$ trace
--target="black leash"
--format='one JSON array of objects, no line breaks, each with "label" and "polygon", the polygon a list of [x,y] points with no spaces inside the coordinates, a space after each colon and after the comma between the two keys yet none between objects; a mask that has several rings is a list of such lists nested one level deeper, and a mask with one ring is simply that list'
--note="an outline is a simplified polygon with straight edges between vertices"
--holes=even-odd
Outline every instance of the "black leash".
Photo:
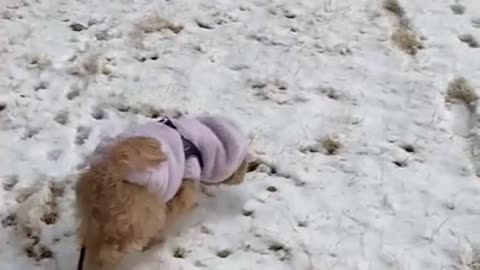
[{"label": "black leash", "polygon": [[161,118],[158,122],[166,125],[171,128],[176,130],[180,135],[182,140],[185,156],[187,158],[191,156],[195,156],[198,160],[201,168],[203,168],[203,161],[201,156],[201,152],[199,150],[191,141],[187,139],[179,132],[177,128],[174,124],[168,117]]},{"label": "black leash", "polygon": [[81,251],[80,249],[80,254],[77,266],[77,270],[83,270],[83,266],[85,257],[85,252],[86,250],[85,246],[82,246]]}]

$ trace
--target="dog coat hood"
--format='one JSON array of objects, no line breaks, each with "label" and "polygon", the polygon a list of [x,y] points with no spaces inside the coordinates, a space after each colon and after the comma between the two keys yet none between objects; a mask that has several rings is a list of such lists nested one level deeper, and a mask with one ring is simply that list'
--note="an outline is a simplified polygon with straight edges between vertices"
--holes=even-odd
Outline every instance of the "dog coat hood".
[{"label": "dog coat hood", "polygon": [[[144,186],[161,197],[165,201],[170,200],[177,192],[183,179],[190,179],[207,183],[219,183],[230,177],[247,157],[248,147],[248,140],[232,122],[220,116],[201,116],[194,118],[183,117],[169,120],[175,125],[176,129],[159,122],[151,122],[134,127],[112,139],[106,139],[100,142],[93,155],[94,158],[102,155],[115,140],[131,137],[142,136],[154,138],[160,142],[162,150],[167,157],[167,161],[147,171],[140,171],[132,172],[128,175],[126,180],[132,183]],[[186,157],[182,140],[182,136],[193,144],[198,150],[200,157],[192,156]]]}]

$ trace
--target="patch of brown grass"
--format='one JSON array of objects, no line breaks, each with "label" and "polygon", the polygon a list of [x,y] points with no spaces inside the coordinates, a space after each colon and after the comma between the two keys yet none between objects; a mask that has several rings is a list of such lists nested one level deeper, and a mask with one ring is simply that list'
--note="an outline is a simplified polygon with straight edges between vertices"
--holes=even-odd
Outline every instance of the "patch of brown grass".
[{"label": "patch of brown grass", "polygon": [[318,143],[300,148],[301,153],[317,153],[321,152],[327,155],[336,155],[342,147],[343,145],[339,136],[335,135],[328,135],[318,141],[320,142]]},{"label": "patch of brown grass", "polygon": [[102,68],[103,64],[102,58],[100,53],[96,52],[92,53],[84,53],[86,54],[76,56],[72,59],[72,63],[68,70],[70,74],[80,76],[82,77],[93,76],[99,73]]},{"label": "patch of brown grass", "polygon": [[165,30],[169,30],[176,34],[177,34],[183,30],[184,26],[173,22],[155,15],[147,18],[137,24],[137,28],[147,34],[149,33],[160,32]]},{"label": "patch of brown grass", "polygon": [[419,50],[423,48],[423,43],[419,39],[415,30],[403,7],[400,4],[398,0],[383,0],[383,8],[391,13],[395,14],[395,21],[393,25],[395,29],[391,37],[391,39],[395,45],[396,45],[403,51],[410,55],[415,56]]},{"label": "patch of brown grass", "polygon": [[447,94],[446,101],[451,102],[455,101],[459,101],[463,103],[472,111],[474,111],[478,97],[474,89],[470,84],[466,78],[462,77],[457,77],[450,82],[447,89]]},{"label": "patch of brown grass", "polygon": [[322,141],[321,144],[324,150],[327,155],[336,155],[342,146],[342,144],[339,138],[336,136],[328,135],[330,136],[326,136]]},{"label": "patch of brown grass", "polygon": [[417,36],[414,31],[411,30],[404,27],[398,27],[392,35],[391,39],[399,48],[408,54],[413,56],[417,54],[418,50],[423,48],[423,44],[418,40]]},{"label": "patch of brown grass", "polygon": [[462,248],[459,255],[460,255],[460,260],[462,264],[463,268],[462,269],[476,270],[480,270],[480,250],[478,245],[474,246],[472,246],[468,242],[468,246],[462,247]]},{"label": "patch of brown grass", "polygon": [[141,49],[145,49],[144,41],[147,35],[153,33],[166,31],[170,31],[175,34],[179,33],[183,30],[184,26],[171,20],[162,17],[157,14],[153,14],[142,19],[136,23],[134,25],[133,29],[129,33],[129,42],[136,48]]},{"label": "patch of brown grass", "polygon": [[474,255],[473,256],[472,261],[468,264],[466,265],[472,270],[480,270],[480,251],[475,251]]},{"label": "patch of brown grass", "polygon": [[383,8],[388,11],[394,14],[398,17],[400,18],[404,17],[406,13],[404,9],[397,0],[384,0],[383,4]]}]

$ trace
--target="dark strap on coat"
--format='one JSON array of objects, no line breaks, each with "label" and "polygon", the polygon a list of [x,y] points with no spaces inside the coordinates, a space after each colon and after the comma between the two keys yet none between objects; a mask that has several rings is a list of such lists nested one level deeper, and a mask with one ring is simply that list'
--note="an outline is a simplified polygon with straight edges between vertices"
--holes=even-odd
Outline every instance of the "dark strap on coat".
[{"label": "dark strap on coat", "polygon": [[158,122],[166,125],[173,129],[177,130],[179,133],[181,137],[184,151],[185,157],[186,158],[193,156],[195,156],[198,160],[201,168],[203,168],[203,161],[201,156],[201,152],[199,150],[191,141],[187,139],[179,132],[177,128],[174,124],[168,117],[161,118]]},{"label": "dark strap on coat", "polygon": [[85,252],[86,250],[85,246],[82,246],[81,251],[80,249],[80,254],[77,266],[77,270],[83,270],[83,266],[85,257]]}]

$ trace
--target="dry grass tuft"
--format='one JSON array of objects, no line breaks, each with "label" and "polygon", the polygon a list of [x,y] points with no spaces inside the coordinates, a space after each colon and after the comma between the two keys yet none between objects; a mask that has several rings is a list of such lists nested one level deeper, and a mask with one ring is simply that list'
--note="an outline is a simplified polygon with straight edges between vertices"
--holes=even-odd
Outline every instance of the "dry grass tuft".
[{"label": "dry grass tuft", "polygon": [[423,49],[423,43],[419,39],[413,26],[405,11],[398,1],[399,0],[383,0],[383,8],[388,11],[394,14],[396,18],[394,25],[395,29],[396,28],[391,37],[392,41],[402,50],[408,54],[414,56],[417,54],[418,50]]},{"label": "dry grass tuft", "polygon": [[418,50],[419,50],[423,48],[423,44],[418,40],[416,34],[411,30],[404,27],[400,27],[396,29],[396,30],[392,35],[392,40],[400,49],[413,56],[417,54]]},{"label": "dry grass tuft", "polygon": [[480,270],[480,251],[475,251],[474,255],[473,256],[472,261],[468,264],[466,265],[472,270]]},{"label": "dry grass tuft", "polygon": [[462,269],[476,270],[480,270],[480,250],[478,246],[472,246],[468,240],[467,241],[467,242],[462,243],[461,247],[460,256],[460,260],[462,264]]},{"label": "dry grass tuft", "polygon": [[397,0],[384,0],[383,4],[383,8],[388,11],[391,12],[400,18],[404,17],[405,15],[406,14],[404,9]]},{"label": "dry grass tuft", "polygon": [[72,59],[72,63],[68,70],[70,74],[80,76],[82,77],[93,76],[97,74],[101,71],[104,64],[100,53],[96,52],[94,53],[87,53],[83,55],[77,56]]},{"label": "dry grass tuft", "polygon": [[321,152],[327,155],[333,155],[337,154],[342,147],[343,145],[339,136],[333,135],[328,135],[321,139],[318,143],[304,147],[303,147],[299,150],[303,153],[317,153]]},{"label": "dry grass tuft", "polygon": [[478,98],[473,87],[470,84],[466,78],[462,77],[457,77],[449,83],[447,90],[447,94],[446,101],[450,102],[455,101],[459,101],[464,103],[471,111],[475,111],[476,102]]},{"label": "dry grass tuft", "polygon": [[28,62],[28,68],[33,69],[45,70],[47,68],[51,65],[51,61],[47,55],[46,54],[42,54],[34,53],[32,54],[27,56]]},{"label": "dry grass tuft", "polygon": [[169,30],[176,34],[177,34],[183,30],[184,26],[173,22],[155,15],[155,16],[150,17],[145,19],[138,24],[137,23],[137,28],[144,32],[148,34],[149,33],[160,32],[164,30]]},{"label": "dry grass tuft", "polygon": [[82,64],[83,70],[84,70],[86,74],[90,74],[93,75],[98,73],[100,69],[100,55],[98,54],[90,54],[92,55],[88,55],[81,64]]},{"label": "dry grass tuft", "polygon": [[473,261],[470,264],[466,265],[472,270],[480,270],[480,254],[477,254]]},{"label": "dry grass tuft", "polygon": [[170,31],[175,34],[180,33],[184,28],[184,26],[171,20],[162,17],[157,14],[153,14],[142,19],[134,25],[133,29],[129,33],[129,40],[132,45],[136,48],[141,49],[145,49],[146,45],[144,43],[147,35],[153,33],[157,32]]},{"label": "dry grass tuft", "polygon": [[342,146],[342,144],[338,136],[327,136],[322,140],[321,144],[327,155],[336,155]]},{"label": "dry grass tuft", "polygon": [[414,31],[414,28],[412,24],[410,19],[406,17],[405,17],[398,19],[398,27],[406,30],[413,31]]}]

